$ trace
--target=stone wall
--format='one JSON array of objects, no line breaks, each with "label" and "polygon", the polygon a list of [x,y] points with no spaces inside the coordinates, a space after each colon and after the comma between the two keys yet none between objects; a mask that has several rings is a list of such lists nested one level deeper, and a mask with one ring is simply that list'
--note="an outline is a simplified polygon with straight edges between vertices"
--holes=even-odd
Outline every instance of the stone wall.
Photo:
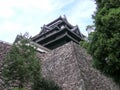
[{"label": "stone wall", "polygon": [[92,68],[91,63],[92,59],[91,56],[86,53],[85,49],[82,48],[78,45],[72,42],[70,42],[66,44],[58,48],[57,48],[46,54],[42,57],[42,64],[43,74],[45,77],[49,77],[51,79],[55,80],[58,84],[59,85],[64,89],[62,90],[119,90],[119,88],[109,79],[104,76],[99,72],[96,70]]},{"label": "stone wall", "polygon": [[6,54],[9,50],[11,46],[11,45],[8,44],[3,42],[0,42],[0,90],[4,90],[3,82],[4,84],[3,79],[3,77],[2,79],[1,73],[3,62],[3,60]]},{"label": "stone wall", "polygon": [[[119,88],[109,79],[104,76],[99,72],[96,70],[92,68],[91,63],[92,58],[86,53],[85,49],[82,48],[78,45],[73,42],[70,42],[66,44],[51,51],[47,53],[38,53],[38,57],[39,55],[41,62],[42,60],[42,73],[44,77],[49,78],[55,81],[58,85],[62,87],[62,90],[119,90]],[[7,44],[0,42],[0,73],[1,75],[2,62],[5,55],[9,50],[11,46]],[[0,90],[4,90],[2,84],[2,78],[0,74]]]},{"label": "stone wall", "polygon": [[85,86],[85,90],[120,90],[119,88],[111,79],[106,77],[99,72],[100,71],[95,70],[92,66],[92,59],[90,55],[88,55],[86,51],[84,50],[86,49],[84,49],[78,45],[77,46],[74,42],[73,44],[74,50],[74,55],[76,55],[76,59],[78,63],[80,71],[80,72],[82,75],[82,77],[84,81]]}]

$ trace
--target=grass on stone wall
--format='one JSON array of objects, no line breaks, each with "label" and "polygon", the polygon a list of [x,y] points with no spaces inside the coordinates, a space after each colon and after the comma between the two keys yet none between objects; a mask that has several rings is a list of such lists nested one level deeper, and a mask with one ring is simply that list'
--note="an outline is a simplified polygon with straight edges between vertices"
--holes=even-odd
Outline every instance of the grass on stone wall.
[{"label": "grass on stone wall", "polygon": [[18,89],[20,88],[16,87],[11,90],[28,90],[24,88]]}]

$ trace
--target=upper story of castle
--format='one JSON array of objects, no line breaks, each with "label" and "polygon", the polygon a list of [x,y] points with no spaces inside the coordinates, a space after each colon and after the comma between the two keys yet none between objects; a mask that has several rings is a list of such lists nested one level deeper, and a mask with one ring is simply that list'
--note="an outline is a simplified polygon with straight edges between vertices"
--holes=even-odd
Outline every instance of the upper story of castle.
[{"label": "upper story of castle", "polygon": [[48,48],[49,49],[54,49],[70,41],[72,41],[76,43],[79,43],[84,37],[84,36],[80,31],[77,25],[75,26],[71,25],[68,21],[65,16],[63,17],[59,16],[61,17],[59,17],[53,21],[48,24],[42,26],[44,27],[41,27],[41,32],[33,37],[32,38],[33,41],[43,46],[44,47]]}]

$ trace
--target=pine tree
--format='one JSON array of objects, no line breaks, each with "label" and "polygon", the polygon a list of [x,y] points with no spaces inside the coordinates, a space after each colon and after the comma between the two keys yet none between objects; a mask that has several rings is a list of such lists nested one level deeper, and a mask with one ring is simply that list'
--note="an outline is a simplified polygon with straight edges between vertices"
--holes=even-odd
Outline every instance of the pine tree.
[{"label": "pine tree", "polygon": [[120,0],[96,0],[97,10],[93,18],[94,18],[95,26],[96,28],[92,38],[92,41],[90,42],[89,51],[93,58],[93,67],[94,67],[99,70],[104,74],[109,77],[110,77],[118,84],[120,84]]},{"label": "pine tree", "polygon": [[[33,79],[33,75],[36,70],[37,67],[40,67],[39,62],[38,58],[36,56],[36,51],[32,45],[31,47],[30,43],[29,45],[30,41],[27,35],[27,34],[22,36],[21,35],[22,39],[21,37],[20,40],[12,45],[12,47],[6,56],[5,60],[4,61],[4,66],[2,72],[4,78],[7,83],[9,84],[9,82],[13,83],[14,81],[16,84],[16,81],[19,82],[17,87],[20,89],[22,89],[27,83],[32,81]],[[39,68],[38,73],[40,70],[40,68]]]},{"label": "pine tree", "polygon": [[25,89],[26,85],[31,83],[31,86],[32,90],[61,90],[61,89],[54,81],[48,80],[42,77],[41,70],[41,65],[40,61],[37,57],[35,46],[34,46],[29,42],[31,42],[28,36],[30,36],[26,33],[23,35],[17,35],[17,37],[9,52],[7,54],[4,61],[4,65],[2,70],[2,74],[7,85],[18,83],[18,85],[16,86],[12,86],[13,88],[13,90],[27,90]]}]

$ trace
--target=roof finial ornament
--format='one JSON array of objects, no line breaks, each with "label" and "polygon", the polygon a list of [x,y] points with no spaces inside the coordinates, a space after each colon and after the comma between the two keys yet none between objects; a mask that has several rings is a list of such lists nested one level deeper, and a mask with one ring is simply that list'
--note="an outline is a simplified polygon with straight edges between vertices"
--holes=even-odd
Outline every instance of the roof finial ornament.
[{"label": "roof finial ornament", "polygon": [[66,20],[66,15],[65,14],[63,15]]},{"label": "roof finial ornament", "polygon": [[68,22],[65,14],[64,13],[63,18],[64,20]]}]

